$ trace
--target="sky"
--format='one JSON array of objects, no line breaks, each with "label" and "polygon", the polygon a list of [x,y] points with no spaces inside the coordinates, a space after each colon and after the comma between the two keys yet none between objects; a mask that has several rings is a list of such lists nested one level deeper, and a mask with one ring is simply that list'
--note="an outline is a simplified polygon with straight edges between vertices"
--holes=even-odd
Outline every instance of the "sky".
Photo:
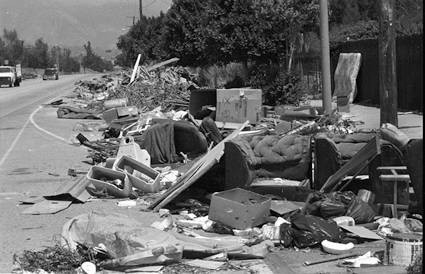
[{"label": "sky", "polygon": [[[117,39],[121,35],[125,33],[132,24],[133,15],[137,21],[139,14],[139,0],[0,0],[0,29],[14,29],[18,32],[19,38],[30,44],[40,37],[50,45],[59,45],[64,47],[79,48],[89,40],[94,47],[103,51],[116,48]],[[170,5],[172,0],[142,0],[143,14],[146,16],[157,16],[161,11],[166,12]]]}]

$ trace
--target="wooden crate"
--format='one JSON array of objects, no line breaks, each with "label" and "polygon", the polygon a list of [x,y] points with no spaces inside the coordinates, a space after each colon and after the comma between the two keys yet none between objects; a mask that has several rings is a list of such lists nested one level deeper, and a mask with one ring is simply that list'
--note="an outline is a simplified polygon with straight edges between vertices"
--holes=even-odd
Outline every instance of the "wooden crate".
[{"label": "wooden crate", "polygon": [[261,89],[217,89],[217,103],[216,120],[222,122],[229,122],[242,123],[249,119],[249,123],[255,124],[260,120],[261,116],[262,93]]}]

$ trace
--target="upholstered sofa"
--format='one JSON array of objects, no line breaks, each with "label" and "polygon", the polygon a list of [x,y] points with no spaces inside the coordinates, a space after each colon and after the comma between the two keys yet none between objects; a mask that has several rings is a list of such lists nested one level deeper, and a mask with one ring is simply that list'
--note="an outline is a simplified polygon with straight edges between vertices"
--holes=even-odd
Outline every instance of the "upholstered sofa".
[{"label": "upholstered sofa", "polygon": [[[365,145],[377,135],[373,133],[357,133],[346,135],[340,135],[324,133],[320,133],[315,135],[313,140],[314,146],[313,162],[314,166],[313,170],[314,182],[313,188],[319,190],[330,176],[332,175],[347,162]],[[359,173],[362,175],[368,175],[368,168]],[[355,171],[347,175],[353,175],[357,170]]]},{"label": "upholstered sofa", "polygon": [[[230,189],[236,187],[244,187],[255,191],[255,187],[261,193],[261,187],[276,187],[281,190],[283,186],[296,187],[300,187],[302,181],[311,178],[310,173],[311,160],[310,149],[311,136],[291,135],[280,137],[277,135],[257,135],[255,136],[241,136],[225,143],[225,188]],[[272,180],[276,178],[281,178],[278,180]]]}]

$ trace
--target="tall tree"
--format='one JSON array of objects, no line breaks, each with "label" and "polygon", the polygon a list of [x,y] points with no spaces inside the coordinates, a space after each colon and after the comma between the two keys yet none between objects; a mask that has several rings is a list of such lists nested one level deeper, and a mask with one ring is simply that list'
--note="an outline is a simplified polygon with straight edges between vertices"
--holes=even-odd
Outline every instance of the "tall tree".
[{"label": "tall tree", "polygon": [[3,32],[3,48],[2,52],[3,60],[8,60],[10,64],[13,64],[18,63],[23,59],[24,47],[24,41],[19,39],[16,30],[10,30],[4,29]]}]

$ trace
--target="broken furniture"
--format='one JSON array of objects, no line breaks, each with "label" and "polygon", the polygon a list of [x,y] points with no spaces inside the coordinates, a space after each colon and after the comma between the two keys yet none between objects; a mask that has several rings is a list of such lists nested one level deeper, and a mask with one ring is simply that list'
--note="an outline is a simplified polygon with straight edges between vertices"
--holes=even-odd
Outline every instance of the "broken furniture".
[{"label": "broken furniture", "polygon": [[309,192],[307,187],[302,187],[302,181],[311,178],[309,173],[311,161],[310,152],[310,136],[295,135],[289,135],[281,137],[277,135],[266,135],[265,134],[250,136],[240,136],[230,141],[225,143],[225,189],[231,189],[236,187],[247,188],[255,192],[260,193],[264,193],[268,187],[274,190],[269,189],[268,193],[273,193],[277,195],[281,195],[293,201],[304,201],[306,196],[305,191]]},{"label": "broken furniture", "polygon": [[201,155],[207,151],[207,142],[205,137],[192,123],[185,121],[176,121],[165,119],[153,119],[152,121],[154,124],[143,133],[140,141],[138,141],[140,147],[147,150],[150,155],[152,164],[174,163],[182,157],[181,152],[191,158]]},{"label": "broken furniture", "polygon": [[247,120],[240,128],[234,131],[218,144],[209,151],[196,162],[190,168],[183,176],[179,177],[177,183],[173,185],[160,197],[153,203],[148,208],[157,211],[170,202],[174,199],[193,184],[205,174],[209,170],[216,164],[220,161],[225,149],[225,143],[239,135],[244,128],[248,126],[249,122]]},{"label": "broken furniture", "polygon": [[[392,214],[392,218],[398,218],[398,212],[401,208],[401,210],[407,211],[408,207],[408,203],[404,204],[398,203],[398,188],[401,184],[401,188],[405,189],[405,192],[409,193],[409,188],[410,178],[408,174],[401,174],[402,171],[406,172],[407,168],[403,166],[397,167],[393,167],[387,166],[385,167],[378,167],[378,172],[381,172],[381,175],[379,177],[380,181],[384,183],[392,183],[393,187],[393,202],[391,206]],[[385,173],[392,173],[390,174],[383,174]]]},{"label": "broken furniture", "polygon": [[115,170],[122,171],[126,172],[132,187],[136,188],[144,192],[149,193],[154,193],[160,191],[160,172],[153,169],[149,166],[130,157],[126,156],[122,156],[115,161],[113,168]]},{"label": "broken furniture", "polygon": [[411,200],[410,186],[413,187],[413,200],[417,201],[417,205],[415,206],[415,210],[422,215],[423,195],[423,154],[419,153],[423,148],[423,139],[412,139],[402,148],[403,154],[403,163],[406,165],[394,166],[381,166],[376,168],[380,174],[379,177],[380,182],[384,184],[392,184],[393,188],[392,201],[391,209],[393,218],[397,218],[398,214],[398,209],[402,209],[407,210]]},{"label": "broken furniture", "polygon": [[[328,178],[341,168],[346,163],[365,145],[376,135],[372,133],[355,133],[347,135],[329,135],[325,133],[320,133],[313,137],[314,145],[313,164],[314,162],[314,173],[313,188],[317,190],[321,188]],[[367,175],[368,171],[367,168],[359,173],[359,175]],[[348,176],[353,175],[353,173],[349,173]]]},{"label": "broken furniture", "polygon": [[242,230],[260,225],[266,222],[267,218],[270,214],[271,199],[261,195],[239,188],[229,190],[215,193],[212,195],[208,218],[211,220],[216,221],[233,228]]},{"label": "broken furniture", "polygon": [[[125,173],[110,169],[99,166],[92,166],[87,174],[87,178],[94,187],[94,189],[89,185],[86,189],[95,192],[100,192],[119,198],[128,198],[132,190],[132,186],[129,180],[127,175]],[[113,181],[121,183],[121,188],[111,182],[115,182]]]}]

